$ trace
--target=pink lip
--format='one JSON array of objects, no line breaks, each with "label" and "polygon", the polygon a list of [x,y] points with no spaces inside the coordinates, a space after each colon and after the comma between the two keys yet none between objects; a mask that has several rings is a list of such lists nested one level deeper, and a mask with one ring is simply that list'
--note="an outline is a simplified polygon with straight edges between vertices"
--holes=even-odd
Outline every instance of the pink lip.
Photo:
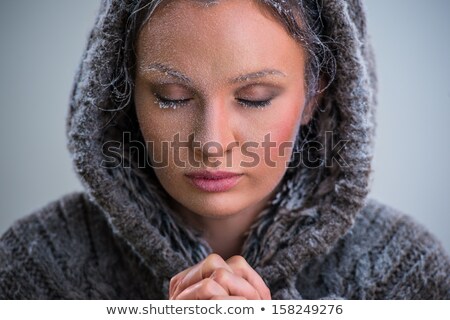
[{"label": "pink lip", "polygon": [[236,173],[230,172],[217,171],[213,172],[209,171],[199,171],[195,172],[189,173],[185,175],[190,179],[194,186],[203,191],[210,192],[224,192],[231,189],[236,185],[243,174]]}]

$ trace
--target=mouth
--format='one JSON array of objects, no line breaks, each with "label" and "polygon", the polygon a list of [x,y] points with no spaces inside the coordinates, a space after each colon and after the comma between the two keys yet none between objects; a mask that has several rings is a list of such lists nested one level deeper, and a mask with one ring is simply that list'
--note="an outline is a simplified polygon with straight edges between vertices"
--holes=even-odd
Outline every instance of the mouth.
[{"label": "mouth", "polygon": [[223,192],[227,191],[231,189],[238,184],[243,174],[239,173],[219,171],[197,171],[185,175],[195,187],[202,191],[209,192]]}]

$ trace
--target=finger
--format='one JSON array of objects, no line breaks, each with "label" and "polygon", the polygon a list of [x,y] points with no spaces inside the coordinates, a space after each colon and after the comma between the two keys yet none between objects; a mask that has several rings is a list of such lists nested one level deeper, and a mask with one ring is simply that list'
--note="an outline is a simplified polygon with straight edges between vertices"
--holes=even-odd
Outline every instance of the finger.
[{"label": "finger", "polygon": [[180,282],[192,269],[198,265],[199,264],[192,266],[180,272],[171,278],[169,288],[169,297],[174,295],[175,290]]},{"label": "finger", "polygon": [[226,296],[228,295],[225,289],[216,282],[210,278],[206,278],[190,286],[178,294],[179,295],[174,296],[174,300],[208,300],[215,296]]},{"label": "finger", "polygon": [[226,269],[232,272],[231,268],[219,255],[215,254],[211,254],[205,259],[193,267],[187,272],[181,275],[178,279],[176,284],[174,284],[174,288],[173,295],[177,295],[188,287],[202,280],[202,279],[209,278],[210,276],[216,269],[221,268]]},{"label": "finger", "polygon": [[250,300],[261,300],[262,298],[257,289],[250,284],[247,280],[225,269],[220,268],[215,270],[212,274],[210,278],[214,280],[226,290],[230,296],[242,296]]},{"label": "finger", "polygon": [[245,297],[239,296],[214,296],[209,300],[248,300]]},{"label": "finger", "polygon": [[234,274],[239,276],[243,278],[249,282],[259,293],[262,299],[267,300],[271,300],[271,294],[269,289],[261,277],[247,262],[242,256],[234,256],[230,258],[225,262],[232,268]]}]

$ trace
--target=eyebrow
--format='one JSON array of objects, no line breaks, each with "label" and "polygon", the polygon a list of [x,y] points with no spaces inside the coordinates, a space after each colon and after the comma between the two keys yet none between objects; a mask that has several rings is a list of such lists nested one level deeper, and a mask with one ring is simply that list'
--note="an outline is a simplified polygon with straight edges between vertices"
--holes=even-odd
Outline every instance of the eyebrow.
[{"label": "eyebrow", "polygon": [[188,77],[182,73],[174,69],[167,65],[160,63],[153,63],[142,69],[145,71],[158,71],[171,76],[177,78],[182,81],[188,83],[192,83],[193,81]]},{"label": "eyebrow", "polygon": [[[263,69],[263,70],[242,75],[239,75],[238,77],[228,80],[229,83],[233,83],[244,82],[251,80],[263,78],[269,76],[273,76],[286,77],[286,74],[278,70],[274,69]],[[173,77],[178,79],[186,83],[194,83],[189,77],[169,66],[165,64],[159,63],[153,63],[143,68],[144,71],[157,71]]]},{"label": "eyebrow", "polygon": [[230,83],[234,83],[243,82],[256,79],[263,78],[269,76],[275,76],[286,77],[286,74],[278,70],[274,69],[265,69],[260,71],[249,73],[250,74],[241,75],[229,81]]}]

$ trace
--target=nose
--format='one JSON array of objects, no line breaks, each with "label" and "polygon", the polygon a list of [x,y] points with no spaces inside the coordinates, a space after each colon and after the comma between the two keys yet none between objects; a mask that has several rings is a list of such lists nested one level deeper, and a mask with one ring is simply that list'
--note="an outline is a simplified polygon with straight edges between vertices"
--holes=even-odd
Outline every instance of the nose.
[{"label": "nose", "polygon": [[200,143],[200,148],[196,148],[196,152],[202,159],[206,160],[223,157],[231,153],[232,148],[237,145],[237,131],[234,122],[233,109],[227,105],[224,99],[214,99],[216,100],[204,103],[203,107],[199,109],[199,114],[196,120],[196,123],[194,135],[195,140]]}]

